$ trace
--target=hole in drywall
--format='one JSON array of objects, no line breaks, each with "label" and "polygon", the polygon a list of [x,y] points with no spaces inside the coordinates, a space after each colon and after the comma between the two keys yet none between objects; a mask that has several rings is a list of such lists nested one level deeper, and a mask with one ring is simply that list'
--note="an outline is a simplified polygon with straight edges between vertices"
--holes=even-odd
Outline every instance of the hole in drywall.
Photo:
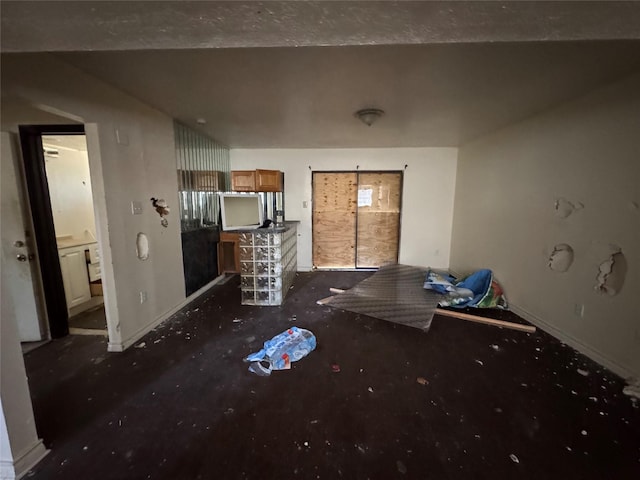
[{"label": "hole in drywall", "polygon": [[598,274],[596,280],[597,282],[595,287],[596,291],[612,296],[617,295],[621,290],[625,280],[627,269],[627,263],[626,258],[619,248],[617,252],[613,253],[604,261],[599,265]]},{"label": "hole in drywall", "polygon": [[570,267],[573,262],[574,254],[573,248],[567,244],[556,244],[548,259],[548,266],[552,271],[559,272],[566,272]]},{"label": "hole in drywall", "polygon": [[561,197],[556,199],[555,204],[555,212],[556,216],[563,219],[568,217],[575,211],[584,208],[583,204],[579,202],[575,204],[566,199]]},{"label": "hole in drywall", "polygon": [[136,251],[138,259],[143,260],[147,260],[149,256],[149,245],[147,236],[141,232],[137,234],[136,243]]}]

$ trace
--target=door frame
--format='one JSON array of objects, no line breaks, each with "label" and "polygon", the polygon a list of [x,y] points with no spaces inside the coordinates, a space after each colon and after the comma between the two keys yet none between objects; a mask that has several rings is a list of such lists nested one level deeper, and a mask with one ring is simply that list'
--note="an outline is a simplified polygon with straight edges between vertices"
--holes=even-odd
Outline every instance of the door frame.
[{"label": "door frame", "polygon": [[315,266],[313,255],[314,231],[314,189],[314,176],[316,173],[321,174],[338,174],[342,173],[347,174],[356,174],[357,186],[359,186],[359,174],[380,174],[391,173],[400,174],[400,187],[399,210],[398,233],[397,260],[399,260],[400,254],[401,237],[402,215],[403,200],[404,174],[404,170],[357,170],[312,170],[311,175],[311,186],[312,198],[311,219],[312,241],[312,270],[336,270],[351,271],[355,270],[362,271],[374,271],[378,268],[370,267],[357,267],[357,246],[358,216],[356,211],[355,222],[356,233],[355,240],[355,251],[354,266],[346,268],[319,268]]},{"label": "door frame", "polygon": [[67,305],[58,253],[49,188],[47,179],[42,140],[42,135],[85,135],[85,129],[83,124],[73,124],[71,125],[20,125],[19,130],[21,150],[28,196],[29,200],[41,273],[43,292],[51,337],[58,338],[68,335],[69,331]]}]

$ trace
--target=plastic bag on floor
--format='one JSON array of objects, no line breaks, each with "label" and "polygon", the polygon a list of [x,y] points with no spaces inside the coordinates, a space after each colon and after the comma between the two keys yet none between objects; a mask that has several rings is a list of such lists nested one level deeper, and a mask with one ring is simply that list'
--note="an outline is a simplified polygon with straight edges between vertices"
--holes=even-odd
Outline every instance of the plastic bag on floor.
[{"label": "plastic bag on floor", "polygon": [[291,368],[291,362],[297,361],[309,354],[316,346],[316,339],[312,332],[294,326],[277,335],[264,343],[263,349],[248,356],[243,360],[251,363],[248,370],[260,376],[266,376],[270,375],[272,370],[283,370]]}]

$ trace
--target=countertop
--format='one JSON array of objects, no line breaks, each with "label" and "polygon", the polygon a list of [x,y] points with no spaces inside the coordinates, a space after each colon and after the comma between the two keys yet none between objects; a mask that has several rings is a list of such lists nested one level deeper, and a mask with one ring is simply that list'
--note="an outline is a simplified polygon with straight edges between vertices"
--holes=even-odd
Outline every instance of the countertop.
[{"label": "countertop", "polygon": [[56,239],[58,249],[62,249],[75,247],[83,245],[87,245],[96,244],[97,242],[95,239],[85,238],[80,239],[76,238],[58,238]]}]

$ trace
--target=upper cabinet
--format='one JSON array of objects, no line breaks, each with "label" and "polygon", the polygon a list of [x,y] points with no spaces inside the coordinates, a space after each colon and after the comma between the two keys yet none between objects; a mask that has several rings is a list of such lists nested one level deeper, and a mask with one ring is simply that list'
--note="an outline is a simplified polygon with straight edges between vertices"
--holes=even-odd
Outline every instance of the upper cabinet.
[{"label": "upper cabinet", "polygon": [[231,176],[232,190],[246,192],[283,192],[283,173],[277,170],[267,170],[259,169],[254,171],[232,171]]},{"label": "upper cabinet", "polygon": [[256,191],[256,171],[231,171],[231,185],[232,191],[251,192]]},{"label": "upper cabinet", "polygon": [[224,172],[212,170],[193,170],[191,171],[183,170],[178,171],[179,176],[180,190],[187,191],[225,191],[225,183]]},{"label": "upper cabinet", "polygon": [[283,176],[282,172],[275,170],[264,170],[258,169],[256,172],[256,185],[257,191],[262,192],[283,192],[283,182],[282,180]]}]

